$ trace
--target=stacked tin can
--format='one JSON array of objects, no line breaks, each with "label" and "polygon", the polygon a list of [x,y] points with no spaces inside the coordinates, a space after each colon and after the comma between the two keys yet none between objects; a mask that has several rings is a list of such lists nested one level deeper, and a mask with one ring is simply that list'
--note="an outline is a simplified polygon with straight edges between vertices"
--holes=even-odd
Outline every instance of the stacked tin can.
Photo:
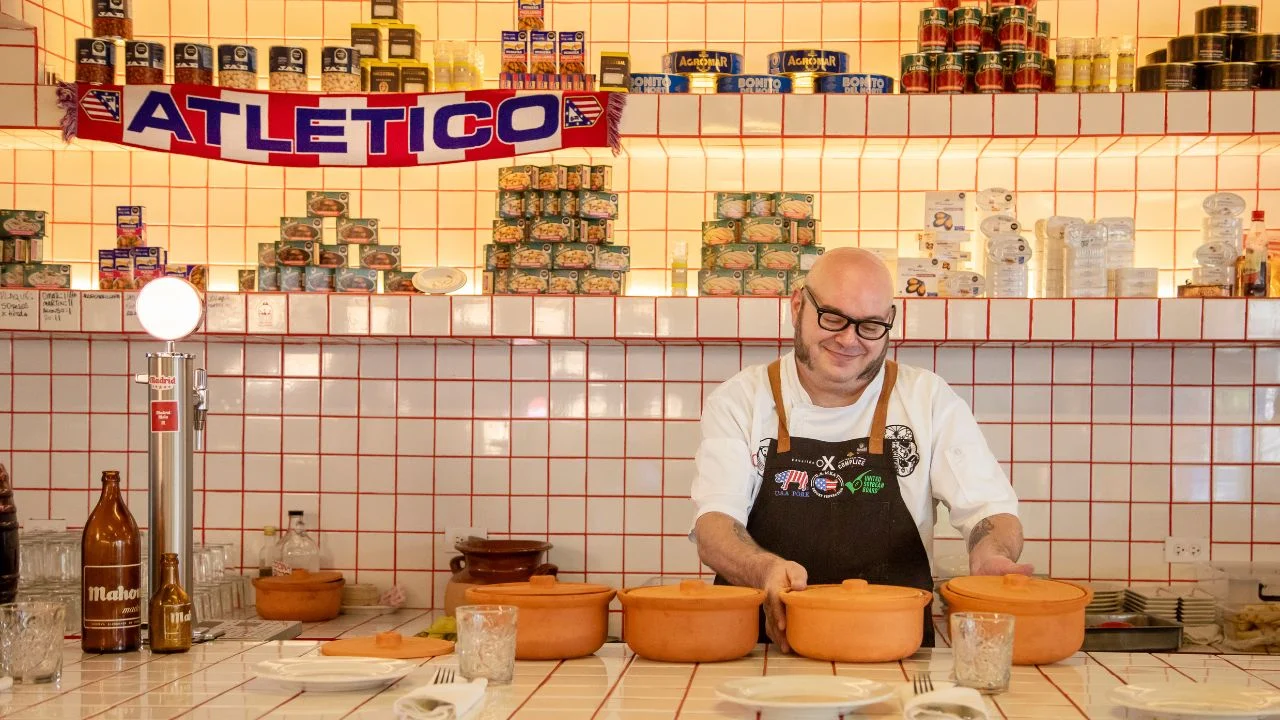
[{"label": "stacked tin can", "polygon": [[1035,18],[1036,0],[990,0],[987,8],[971,6],[949,8],[950,2],[936,0],[935,6],[921,10],[918,51],[901,57],[901,92],[908,94],[938,93],[943,94],[1015,92],[1034,93],[1054,90],[1055,62],[1048,58],[1050,23]]},{"label": "stacked tin can", "polygon": [[1259,34],[1259,10],[1256,6],[1238,5],[1223,5],[1204,8],[1195,13],[1195,34],[1176,37],[1168,42],[1167,48],[1150,53],[1146,58],[1147,64],[1137,69],[1137,90],[1151,91],[1279,89],[1280,85],[1280,34]]}]

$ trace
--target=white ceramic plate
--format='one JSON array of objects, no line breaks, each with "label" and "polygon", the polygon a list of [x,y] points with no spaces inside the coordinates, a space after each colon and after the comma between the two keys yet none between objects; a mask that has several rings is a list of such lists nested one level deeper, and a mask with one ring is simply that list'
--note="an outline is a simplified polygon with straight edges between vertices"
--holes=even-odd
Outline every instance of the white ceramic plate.
[{"label": "white ceramic plate", "polygon": [[1158,714],[1162,717],[1195,718],[1228,718],[1237,719],[1256,718],[1280,714],[1280,692],[1269,688],[1203,684],[1182,684],[1178,685],[1127,685],[1114,688],[1110,693],[1110,700],[1126,708]]},{"label": "white ceramic plate", "polygon": [[427,294],[446,294],[462,288],[466,283],[467,279],[465,274],[459,269],[448,267],[422,269],[414,275],[412,281],[414,286],[420,291]]},{"label": "white ceramic plate", "polygon": [[717,688],[717,695],[721,698],[758,711],[777,711],[800,712],[827,711],[833,714],[844,713],[857,708],[890,699],[896,695],[894,689],[885,684],[863,678],[812,675],[784,675],[780,676],[739,679],[727,682]]},{"label": "white ceramic plate", "polygon": [[310,657],[306,658],[291,658],[263,661],[254,666],[258,677],[271,680],[289,689],[298,690],[332,692],[378,688],[394,682],[408,675],[416,668],[416,664],[400,660],[352,657]]}]

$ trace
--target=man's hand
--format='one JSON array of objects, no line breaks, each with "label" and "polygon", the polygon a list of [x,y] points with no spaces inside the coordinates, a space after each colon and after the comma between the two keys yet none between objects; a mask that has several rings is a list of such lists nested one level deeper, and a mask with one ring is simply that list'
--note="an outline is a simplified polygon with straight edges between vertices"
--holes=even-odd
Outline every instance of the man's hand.
[{"label": "man's hand", "polygon": [[1002,555],[992,554],[981,556],[977,554],[970,554],[970,575],[995,575],[1018,574],[1031,575],[1034,569],[1032,564],[1020,564]]},{"label": "man's hand", "polygon": [[785,607],[780,597],[781,592],[788,590],[804,590],[807,586],[807,570],[798,563],[779,558],[770,566],[762,577],[758,586],[766,592],[766,598],[764,604],[767,636],[786,654],[791,651],[786,639],[786,628]]},{"label": "man's hand", "polygon": [[1033,565],[1017,563],[1023,544],[1022,526],[1017,517],[1009,514],[998,514],[983,519],[972,529],[967,542],[970,570],[971,575],[1032,574]]}]

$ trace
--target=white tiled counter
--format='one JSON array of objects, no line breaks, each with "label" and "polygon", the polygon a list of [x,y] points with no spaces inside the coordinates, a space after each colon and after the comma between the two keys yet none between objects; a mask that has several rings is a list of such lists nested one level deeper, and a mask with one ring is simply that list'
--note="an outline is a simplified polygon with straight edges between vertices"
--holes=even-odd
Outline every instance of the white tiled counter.
[{"label": "white tiled counter", "polygon": [[[432,659],[399,683],[380,692],[294,693],[254,677],[253,666],[264,659],[317,654],[317,641],[292,641],[261,643],[218,640],[177,656],[155,656],[142,652],[110,656],[84,656],[75,641],[67,641],[63,678],[58,686],[20,686],[0,695],[0,717],[16,720],[83,718],[217,718],[388,718],[395,698],[431,679],[435,665],[455,662],[449,657]],[[623,644],[608,644],[594,657],[564,662],[518,662],[513,685],[491,688],[481,709],[468,717],[477,720],[626,720],[751,718],[755,715],[716,698],[715,687],[730,678],[786,674],[830,674],[858,676],[903,686],[914,673],[926,671],[940,681],[948,676],[952,661],[949,649],[925,650],[900,663],[845,665],[777,655],[763,646],[739,662],[697,666],[653,663],[634,657]],[[1181,683],[1208,682],[1280,687],[1280,657],[1100,653],[1077,656],[1054,666],[1015,669],[1011,691],[987,700],[992,718],[1124,718],[1126,713],[1106,701],[1108,690],[1124,682]],[[858,717],[901,717],[901,706],[897,700],[866,708]]]}]

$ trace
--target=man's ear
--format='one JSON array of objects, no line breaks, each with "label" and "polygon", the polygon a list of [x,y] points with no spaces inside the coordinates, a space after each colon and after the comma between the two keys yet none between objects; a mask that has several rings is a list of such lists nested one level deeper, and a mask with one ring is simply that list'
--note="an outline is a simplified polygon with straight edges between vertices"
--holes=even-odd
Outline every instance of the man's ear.
[{"label": "man's ear", "polygon": [[797,323],[803,304],[803,289],[798,289],[793,292],[791,300],[792,321],[793,325]]}]

